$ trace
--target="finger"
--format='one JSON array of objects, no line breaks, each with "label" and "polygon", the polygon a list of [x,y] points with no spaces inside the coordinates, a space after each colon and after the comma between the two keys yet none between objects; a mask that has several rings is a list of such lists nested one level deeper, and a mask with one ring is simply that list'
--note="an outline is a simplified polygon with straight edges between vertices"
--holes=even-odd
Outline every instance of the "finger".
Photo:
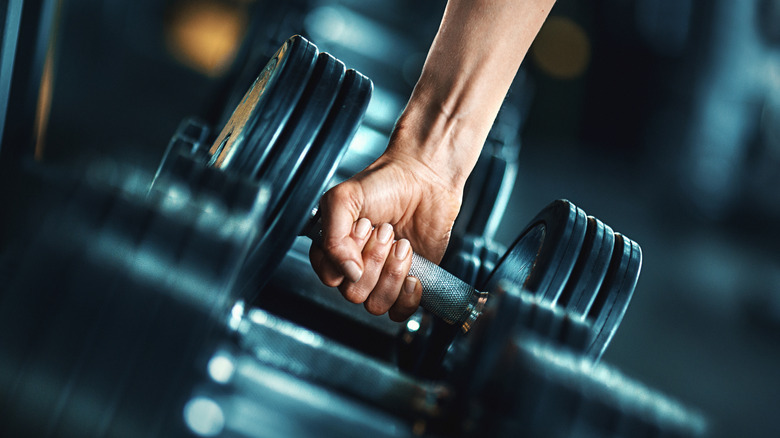
[{"label": "finger", "polygon": [[422,292],[422,285],[416,277],[410,276],[404,280],[402,289],[396,301],[387,313],[390,319],[397,322],[403,321],[409,318],[417,309],[420,303]]},{"label": "finger", "polygon": [[374,230],[366,243],[361,255],[363,263],[365,267],[362,277],[356,282],[344,281],[339,288],[346,299],[354,303],[363,303],[367,298],[376,285],[388,255],[392,246],[393,232],[393,227],[389,224],[383,224]]},{"label": "finger", "polygon": [[[364,227],[356,229],[358,220],[359,208],[354,207],[356,197],[345,183],[331,189],[322,199],[323,249],[327,256],[345,277],[349,281],[356,282],[361,278],[364,268],[361,253],[361,248],[353,237],[353,232],[367,233],[371,230]],[[356,236],[359,240],[366,237],[361,234]]]},{"label": "finger", "polygon": [[386,313],[394,304],[399,297],[404,281],[411,265],[411,247],[409,241],[405,239],[401,239],[393,244],[376,285],[364,304],[365,308],[372,314],[379,315]]},{"label": "finger", "polygon": [[362,218],[354,223],[352,232],[351,237],[362,253],[362,251],[370,236],[373,229],[371,221],[367,218]]},{"label": "finger", "polygon": [[309,257],[311,265],[321,282],[327,286],[332,287],[337,287],[343,282],[344,277],[340,270],[327,258],[323,250],[319,246],[312,244],[309,251]]},{"label": "finger", "polygon": [[[323,249],[312,243],[309,252],[310,260],[313,268],[322,282],[329,287],[336,287],[340,285],[344,279],[344,276],[340,269],[327,257]],[[371,228],[371,224],[368,219],[363,218],[354,223],[351,237],[361,250],[364,246],[370,234]]]}]

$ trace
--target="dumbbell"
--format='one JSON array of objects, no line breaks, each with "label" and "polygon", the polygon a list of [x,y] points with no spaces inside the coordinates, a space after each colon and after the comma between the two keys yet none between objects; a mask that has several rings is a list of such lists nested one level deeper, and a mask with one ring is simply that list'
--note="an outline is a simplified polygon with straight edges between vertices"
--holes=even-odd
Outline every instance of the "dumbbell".
[{"label": "dumbbell", "polygon": [[122,179],[118,184],[46,177],[29,215],[41,214],[48,219],[40,229],[20,230],[10,249],[14,256],[9,274],[0,293],[0,395],[0,436],[184,436],[177,412],[192,382],[198,380],[197,366],[203,352],[213,347],[214,332],[236,298],[230,292],[264,206],[263,191],[249,186],[232,186],[234,193],[254,193],[256,204],[238,215],[219,198],[199,199],[174,186],[149,193],[143,177]]},{"label": "dumbbell", "polygon": [[[222,432],[236,437],[299,436],[411,436],[410,422],[437,414],[438,400],[430,395],[448,392],[441,384],[429,384],[398,373],[391,365],[378,362],[259,309],[246,309],[231,291],[268,196],[263,188],[211,168],[202,168],[200,192],[158,181],[150,194],[146,186],[121,177],[118,185],[53,179],[53,197],[43,193],[34,212],[45,211],[49,218],[43,227],[24,231],[13,245],[13,260],[1,260],[4,286],[0,293],[0,426],[1,436],[119,437],[124,436],[172,437],[214,436]],[[243,194],[230,204],[212,196],[224,187]],[[254,192],[256,203],[244,202]]]},{"label": "dumbbell", "polygon": [[[209,149],[204,142],[194,150],[168,149],[159,174],[165,174],[172,157],[186,156],[203,164],[241,177],[265,182],[270,192],[268,212],[263,222],[262,231],[244,267],[250,279],[244,293],[249,299],[259,288],[301,231],[317,240],[318,232],[316,215],[310,214],[359,123],[370,96],[371,82],[326,53],[319,53],[315,45],[296,35],[285,42],[260,75]],[[489,291],[500,278],[508,278],[554,303],[563,298],[581,313],[593,316],[599,340],[592,349],[598,357],[617,326],[636,284],[641,258],[639,247],[629,239],[616,235],[595,218],[588,218],[583,211],[566,201],[558,201],[541,212],[498,264],[486,286]],[[423,287],[422,307],[465,332],[472,326],[488,296],[424,259],[414,255],[410,274],[419,277]]]}]

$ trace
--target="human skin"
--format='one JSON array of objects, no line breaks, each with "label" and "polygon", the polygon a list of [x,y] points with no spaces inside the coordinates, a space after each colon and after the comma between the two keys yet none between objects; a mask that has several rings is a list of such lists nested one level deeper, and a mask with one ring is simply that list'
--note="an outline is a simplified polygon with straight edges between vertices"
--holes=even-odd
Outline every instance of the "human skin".
[{"label": "human skin", "polygon": [[363,304],[370,313],[378,315],[388,312],[391,319],[402,322],[419,307],[422,290],[419,280],[408,275],[412,250],[435,263],[440,263],[449,241],[454,221],[460,209],[465,182],[476,163],[485,140],[520,64],[553,5],[555,0],[448,0],[439,30],[430,49],[417,84],[391,135],[386,151],[363,171],[328,191],[320,201],[323,229],[323,246],[313,246],[309,253],[312,266],[324,285],[338,288],[348,301]]}]

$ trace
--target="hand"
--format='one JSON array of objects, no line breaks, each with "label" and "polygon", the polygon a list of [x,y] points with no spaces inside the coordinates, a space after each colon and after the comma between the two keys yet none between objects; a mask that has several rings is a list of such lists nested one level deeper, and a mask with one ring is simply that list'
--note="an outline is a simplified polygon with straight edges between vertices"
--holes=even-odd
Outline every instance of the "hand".
[{"label": "hand", "polygon": [[477,161],[481,148],[521,61],[555,0],[449,0],[441,24],[409,101],[397,123],[386,152],[365,170],[326,193],[320,203],[323,228],[323,248],[312,247],[310,258],[313,267],[324,284],[337,287],[350,302],[363,303],[371,314],[387,313],[396,321],[407,319],[418,307],[422,291],[418,280],[407,276],[411,261],[410,247],[436,264],[441,260],[448,243],[453,223],[459,211],[465,181]]},{"label": "hand", "polygon": [[440,262],[448,244],[453,223],[459,211],[462,194],[462,184],[452,184],[433,168],[415,157],[388,148],[388,151],[362,172],[327,192],[320,202],[323,227],[323,248],[312,246],[310,253],[311,264],[324,284],[338,288],[346,299],[355,303],[362,303],[371,314],[380,315],[388,311],[391,320],[402,321],[412,315],[419,305],[422,289],[417,278],[407,276],[411,263],[411,247],[419,254],[436,263]]}]

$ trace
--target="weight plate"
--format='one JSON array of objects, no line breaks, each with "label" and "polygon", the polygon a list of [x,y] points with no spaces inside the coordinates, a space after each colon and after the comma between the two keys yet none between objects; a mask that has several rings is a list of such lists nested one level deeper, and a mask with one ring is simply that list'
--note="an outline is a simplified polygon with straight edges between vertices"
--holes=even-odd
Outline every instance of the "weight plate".
[{"label": "weight plate", "polygon": [[467,236],[467,240],[471,242],[470,244],[471,252],[469,256],[470,264],[470,270],[468,273],[468,279],[467,283],[470,285],[476,284],[477,276],[482,264],[481,253],[483,246],[483,242],[481,238],[474,236]]},{"label": "weight plate", "polygon": [[611,227],[594,218],[597,221],[604,226],[604,233],[602,239],[601,247],[592,266],[592,270],[586,281],[588,283],[582,287],[587,292],[580,295],[579,300],[572,299],[570,303],[572,305],[570,308],[573,312],[579,315],[586,315],[591,307],[606,276],[609,264],[615,248],[615,234]]},{"label": "weight plate", "polygon": [[447,360],[453,370],[453,385],[463,391],[462,396],[475,391],[484,386],[484,382],[492,378],[491,374],[502,349],[514,338],[520,335],[532,334],[540,337],[552,345],[559,345],[576,352],[583,352],[592,342],[591,327],[574,315],[541,300],[536,296],[511,284],[501,283],[488,301],[481,316],[467,335],[458,337],[453,344]]},{"label": "weight plate", "polygon": [[266,220],[267,226],[253,247],[243,269],[242,278],[246,280],[242,293],[249,298],[253,298],[268,279],[282,258],[281,255],[288,251],[297,235],[301,231],[335,171],[348,146],[350,140],[358,127],[369,102],[372,89],[371,80],[354,70],[347,70],[335,101],[314,141],[290,184],[290,191],[285,194],[277,207]]},{"label": "weight plate", "polygon": [[254,172],[269,156],[277,138],[286,124],[305,88],[306,84],[314,69],[318,51],[316,47],[301,36],[293,36],[284,43],[267,64],[245,95],[222,130],[209,151],[211,158],[208,165],[222,169],[227,169],[249,178]]},{"label": "weight plate", "polygon": [[484,169],[485,175],[478,187],[472,187],[471,189],[477,197],[476,204],[472,213],[466,226],[466,233],[483,236],[499,202],[499,195],[506,175],[508,170],[508,162],[502,157],[497,155],[489,154],[486,157],[486,168]]},{"label": "weight plate", "polygon": [[271,219],[276,213],[279,203],[289,191],[297,173],[306,169],[301,169],[302,163],[330,111],[339,91],[346,70],[343,63],[326,53],[320,53],[314,71],[304,92],[276,142],[271,156],[256,169],[255,178],[267,184],[270,190],[269,210]]},{"label": "weight plate", "polygon": [[493,291],[497,289],[499,282],[503,280],[529,291],[540,297],[552,302],[556,300],[566,283],[577,259],[584,239],[587,226],[587,218],[584,212],[573,204],[565,200],[557,200],[546,207],[533,219],[501,259],[487,281],[484,290]]},{"label": "weight plate", "polygon": [[615,233],[615,242],[613,255],[604,281],[588,313],[588,318],[593,321],[592,325],[596,336],[588,351],[589,355],[597,359],[602,355],[621,322],[636,286],[641,268],[642,254],[639,245],[619,233]]},{"label": "weight plate", "polygon": [[614,233],[611,228],[593,216],[589,216],[586,236],[580,254],[567,284],[557,302],[560,307],[565,308],[578,315],[586,316],[588,311],[598,292],[606,274],[614,247]]},{"label": "weight plate", "polygon": [[458,278],[467,284],[474,285],[474,281],[475,275],[480,264],[480,260],[476,259],[473,255],[475,245],[477,245],[477,239],[471,235],[465,235],[453,234],[448,245],[447,251],[442,260],[440,267]]},{"label": "weight plate", "polygon": [[486,239],[484,248],[482,253],[480,271],[477,278],[478,290],[484,290],[483,286],[487,279],[495,268],[498,261],[502,255],[506,253],[506,248],[499,244],[489,239]]}]

